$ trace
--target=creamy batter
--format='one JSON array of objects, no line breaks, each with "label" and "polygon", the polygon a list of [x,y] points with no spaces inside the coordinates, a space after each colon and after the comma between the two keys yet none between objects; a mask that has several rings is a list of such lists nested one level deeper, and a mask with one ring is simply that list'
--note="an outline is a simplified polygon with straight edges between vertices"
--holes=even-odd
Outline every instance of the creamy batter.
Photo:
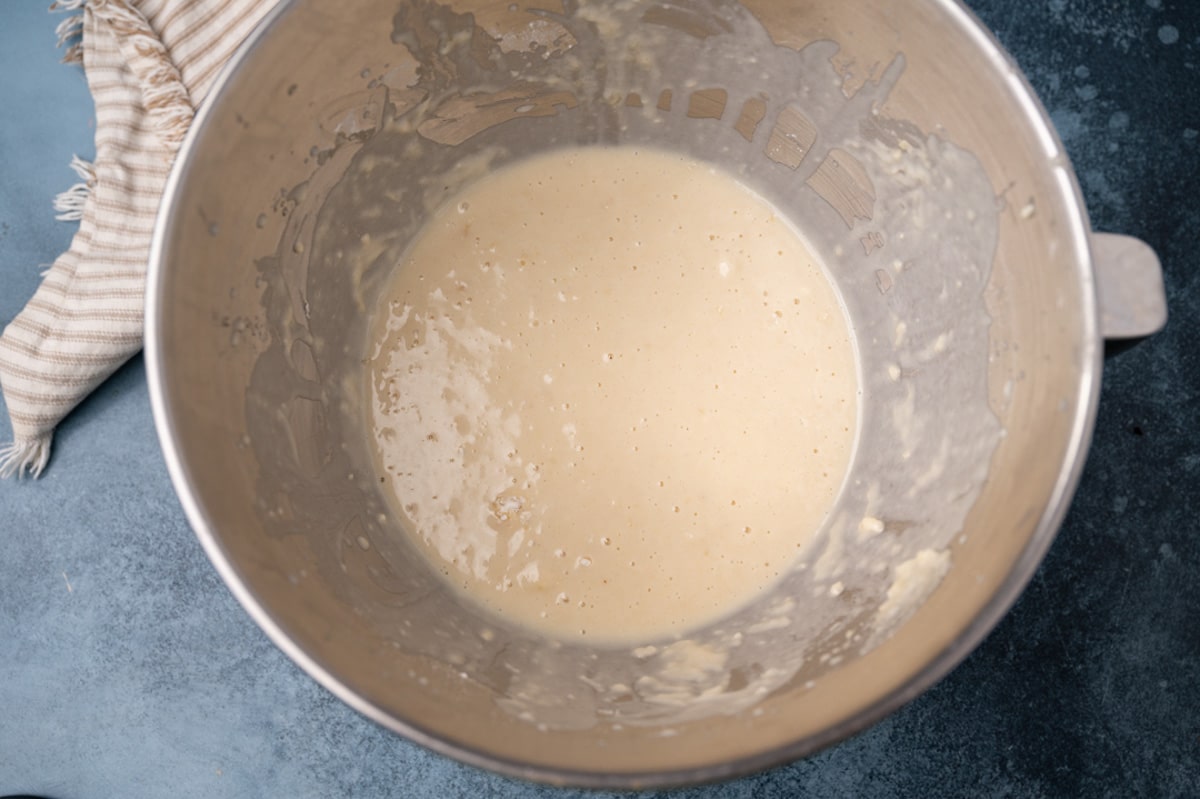
[{"label": "creamy batter", "polygon": [[822,524],[848,469],[855,432],[858,388],[852,338],[837,294],[803,241],[774,209],[731,177],[682,156],[634,148],[583,148],[546,154],[503,169],[475,183],[433,216],[396,271],[374,320],[368,391],[379,475],[414,541],[455,587],[506,618],[559,637],[627,643],[676,634],[716,619],[754,598],[788,570]]}]

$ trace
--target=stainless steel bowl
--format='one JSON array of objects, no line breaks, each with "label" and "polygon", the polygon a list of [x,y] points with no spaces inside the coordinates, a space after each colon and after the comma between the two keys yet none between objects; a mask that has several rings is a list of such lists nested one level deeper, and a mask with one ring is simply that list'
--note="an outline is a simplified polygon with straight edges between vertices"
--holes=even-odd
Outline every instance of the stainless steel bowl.
[{"label": "stainless steel bowl", "polygon": [[[556,783],[628,787],[717,780],[803,756],[869,725],[930,686],[969,653],[1013,603],[1047,549],[1078,481],[1095,413],[1103,335],[1146,335],[1165,321],[1157,261],[1138,241],[1092,234],[1070,165],[1044,111],[1007,55],[962,6],[949,0],[800,3],[715,0],[548,4],[362,0],[341,4],[294,0],[275,9],[218,80],[174,164],[155,236],[148,296],[147,359],[156,421],[174,483],[199,538],[230,589],[275,642],[318,681],[368,717],[437,751],[509,774]],[[851,473],[814,551],[760,602],[678,640],[651,641],[634,650],[548,641],[461,601],[405,541],[373,476],[356,391],[372,299],[426,216],[470,178],[523,156],[560,146],[627,144],[666,148],[711,161],[736,174],[787,213],[826,261],[855,326],[863,391],[859,435]],[[676,668],[694,650],[713,655],[698,673]]]}]

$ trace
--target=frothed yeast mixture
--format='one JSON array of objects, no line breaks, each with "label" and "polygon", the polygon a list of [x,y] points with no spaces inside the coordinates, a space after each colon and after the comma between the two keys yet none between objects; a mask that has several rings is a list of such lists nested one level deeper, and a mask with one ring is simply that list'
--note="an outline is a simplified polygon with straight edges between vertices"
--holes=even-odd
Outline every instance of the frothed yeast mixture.
[{"label": "frothed yeast mixture", "polygon": [[848,468],[854,437],[858,390],[852,338],[837,294],[803,241],[774,209],[731,177],[683,156],[643,149],[598,147],[556,151],[504,168],[475,183],[434,215],[395,272],[373,322],[367,394],[379,474],[413,540],[452,584],[479,603],[514,622],[560,637],[626,643],[683,633],[748,603],[788,570],[822,524]]}]

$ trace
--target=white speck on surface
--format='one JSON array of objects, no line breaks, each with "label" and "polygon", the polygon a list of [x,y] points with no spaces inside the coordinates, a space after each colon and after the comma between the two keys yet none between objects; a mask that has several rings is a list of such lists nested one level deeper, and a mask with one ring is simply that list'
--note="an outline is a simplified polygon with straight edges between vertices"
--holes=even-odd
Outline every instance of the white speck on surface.
[{"label": "white speck on surface", "polygon": [[885,528],[883,521],[877,518],[869,516],[865,516],[861,521],[859,525],[859,532],[867,534],[877,534],[882,532]]},{"label": "white speck on surface", "polygon": [[748,634],[758,634],[788,627],[792,624],[792,620],[784,616],[776,616],[750,626],[746,631]]},{"label": "white speck on surface", "polygon": [[1172,25],[1164,25],[1158,29],[1158,38],[1164,45],[1169,45],[1177,43],[1180,37],[1178,29]]},{"label": "white speck on surface", "polygon": [[877,628],[883,628],[886,623],[912,612],[934,591],[950,568],[950,552],[924,549],[895,568],[892,585],[888,589],[887,595],[877,614]]}]

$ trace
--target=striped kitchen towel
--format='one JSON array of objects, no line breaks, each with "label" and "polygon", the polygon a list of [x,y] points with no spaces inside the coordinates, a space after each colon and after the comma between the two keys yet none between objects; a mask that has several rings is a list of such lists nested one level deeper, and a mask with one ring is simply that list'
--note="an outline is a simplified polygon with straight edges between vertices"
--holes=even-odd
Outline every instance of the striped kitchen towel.
[{"label": "striped kitchen towel", "polygon": [[0,449],[0,477],[28,474],[38,477],[47,464],[54,427],[85,397],[142,347],[144,290],[150,240],[159,202],[171,163],[193,117],[223,64],[277,0],[59,0],[50,8],[71,13],[58,27],[59,45],[71,44],[63,61],[82,63],[96,106],[95,163],[75,158],[71,164],[82,181],[60,195],[53,204],[61,219],[81,222],[70,248],[55,261],[23,311],[8,323],[0,337],[0,383],[12,423],[14,442]]}]

